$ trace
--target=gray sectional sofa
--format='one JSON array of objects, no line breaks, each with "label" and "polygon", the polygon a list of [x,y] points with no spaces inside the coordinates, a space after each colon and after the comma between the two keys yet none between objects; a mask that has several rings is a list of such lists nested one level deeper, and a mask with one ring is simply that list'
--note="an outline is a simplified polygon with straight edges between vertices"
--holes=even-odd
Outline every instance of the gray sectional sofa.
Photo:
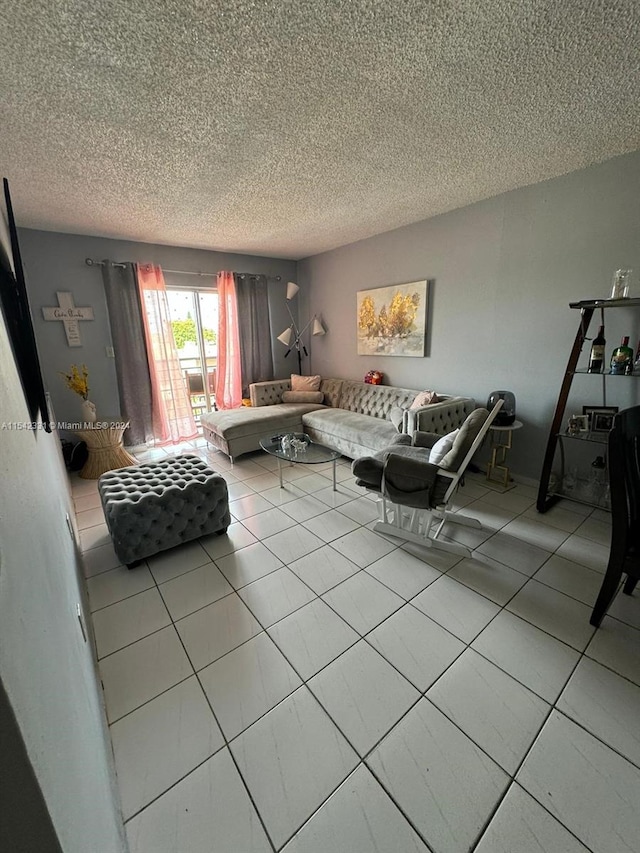
[{"label": "gray sectional sofa", "polygon": [[252,384],[250,388],[251,406],[208,413],[201,417],[205,440],[232,458],[260,448],[259,438],[293,432],[304,432],[314,441],[339,450],[345,456],[354,459],[386,447],[400,432],[409,436],[417,429],[443,435],[459,427],[475,407],[474,399],[437,393],[441,401],[415,410],[409,408],[419,391],[392,386],[372,385],[360,381],[328,378],[322,380],[320,388],[324,395],[324,403],[282,403],[282,393],[291,389],[290,379],[276,380]]}]

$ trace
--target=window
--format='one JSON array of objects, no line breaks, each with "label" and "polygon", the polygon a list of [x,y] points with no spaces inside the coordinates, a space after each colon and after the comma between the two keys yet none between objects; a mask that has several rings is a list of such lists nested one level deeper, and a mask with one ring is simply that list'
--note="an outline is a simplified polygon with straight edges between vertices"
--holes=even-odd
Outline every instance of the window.
[{"label": "window", "polygon": [[218,299],[216,289],[206,288],[190,288],[167,285],[167,295],[173,331],[181,369],[185,379],[196,423],[200,426],[200,415],[215,408],[215,393],[217,357]]}]

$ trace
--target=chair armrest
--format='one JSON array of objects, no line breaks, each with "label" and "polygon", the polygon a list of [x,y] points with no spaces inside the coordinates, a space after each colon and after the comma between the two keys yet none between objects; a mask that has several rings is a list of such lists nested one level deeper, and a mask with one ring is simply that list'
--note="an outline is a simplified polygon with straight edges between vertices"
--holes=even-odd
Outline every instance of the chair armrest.
[{"label": "chair armrest", "polygon": [[391,448],[395,446],[411,446],[412,442],[411,438],[408,434],[400,433],[391,439],[387,448]]},{"label": "chair armrest", "polygon": [[415,430],[413,433],[412,438],[412,445],[414,446],[427,448],[431,449],[442,436],[435,433]]},{"label": "chair armrest", "polygon": [[437,403],[433,403],[423,407],[406,410],[403,431],[411,434],[417,430],[421,431],[436,432],[441,436],[461,426],[465,419],[475,408],[475,401],[471,398],[449,396],[442,399]]}]

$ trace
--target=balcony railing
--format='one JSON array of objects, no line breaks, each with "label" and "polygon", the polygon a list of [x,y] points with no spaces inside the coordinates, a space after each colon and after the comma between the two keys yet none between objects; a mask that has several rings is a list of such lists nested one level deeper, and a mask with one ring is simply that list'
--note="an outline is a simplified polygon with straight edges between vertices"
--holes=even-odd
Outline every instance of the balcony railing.
[{"label": "balcony railing", "polygon": [[200,357],[183,357],[179,359],[181,369],[183,374],[196,424],[200,429],[200,416],[208,411],[215,409],[215,390],[217,363],[217,356],[211,356],[206,358],[206,370],[207,382],[206,389]]}]

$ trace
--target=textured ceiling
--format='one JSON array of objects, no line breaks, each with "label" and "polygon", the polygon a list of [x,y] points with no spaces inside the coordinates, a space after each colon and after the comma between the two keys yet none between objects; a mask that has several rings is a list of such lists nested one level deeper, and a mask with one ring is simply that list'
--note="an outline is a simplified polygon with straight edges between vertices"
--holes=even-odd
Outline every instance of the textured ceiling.
[{"label": "textured ceiling", "polygon": [[26,227],[292,258],[304,257],[640,148],[639,0],[252,0],[0,0],[3,40],[0,68],[0,168],[10,182],[17,221]]}]

